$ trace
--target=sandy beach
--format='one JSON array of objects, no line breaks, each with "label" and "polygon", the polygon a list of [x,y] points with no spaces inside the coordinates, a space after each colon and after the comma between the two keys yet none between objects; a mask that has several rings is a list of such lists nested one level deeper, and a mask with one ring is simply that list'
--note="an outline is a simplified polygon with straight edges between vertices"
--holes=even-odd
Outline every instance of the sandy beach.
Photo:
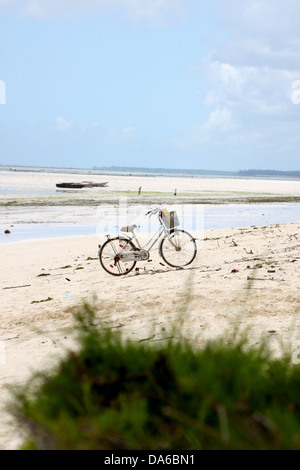
[{"label": "sandy beach", "polygon": [[[247,179],[216,177],[182,177],[143,175],[118,175],[78,174],[41,172],[1,171],[0,175],[1,205],[21,205],[32,204],[40,206],[47,205],[76,205],[91,204],[95,205],[105,202],[112,202],[121,196],[127,196],[131,202],[159,201],[163,200],[166,203],[174,202],[174,193],[176,189],[177,201],[212,203],[246,202],[253,201],[274,201],[287,200],[300,202],[300,180],[272,179]],[[56,183],[91,181],[95,183],[108,182],[107,187],[78,190],[62,190],[56,187]],[[137,193],[141,187],[141,194]]]},{"label": "sandy beach", "polygon": [[[104,233],[99,230],[87,235],[25,240],[11,243],[7,237],[0,245],[1,260],[0,335],[0,392],[1,404],[0,427],[0,449],[17,449],[22,442],[22,430],[11,425],[5,406],[8,396],[7,385],[24,383],[33,372],[51,367],[75,343],[72,335],[73,319],[73,308],[86,300],[95,306],[98,318],[107,325],[118,329],[124,336],[136,341],[160,342],[166,338],[184,336],[190,338],[197,347],[226,332],[249,328],[250,343],[258,346],[264,338],[268,339],[275,357],[283,353],[283,347],[293,351],[293,344],[300,339],[300,323],[298,319],[300,311],[300,222],[295,201],[292,221],[288,211],[285,219],[292,223],[270,223],[268,218],[259,219],[265,224],[245,226],[243,213],[248,196],[264,200],[266,195],[274,200],[287,197],[296,201],[300,194],[300,181],[246,180],[149,177],[131,176],[75,175],[40,173],[0,172],[1,192],[0,203],[2,226],[8,227],[13,231],[27,223],[32,226],[83,221],[95,226],[97,206],[127,194],[133,200],[140,185],[143,189],[140,203],[142,208],[170,199],[175,186],[191,204],[196,196],[197,204],[206,198],[224,205],[233,197],[240,199],[234,207],[236,227],[191,232],[197,240],[198,251],[196,259],[188,268],[177,270],[164,265],[155,246],[149,261],[137,263],[138,269],[121,278],[110,276],[101,268],[98,258],[98,245],[104,241]],[[80,193],[55,191],[55,182],[83,180],[109,181],[108,188],[96,188]],[[262,205],[257,204],[257,213],[262,213]],[[174,325],[181,327],[174,334]]]},{"label": "sandy beach", "polygon": [[[250,328],[251,344],[256,345],[265,337],[270,339],[275,356],[282,353],[282,344],[291,344],[300,338],[298,318],[300,310],[300,223],[287,225],[206,231],[204,240],[197,240],[199,250],[195,262],[183,271],[165,267],[155,249],[150,262],[138,262],[139,270],[121,278],[111,276],[102,269],[97,258],[98,244],[102,241],[96,236],[74,237],[9,243],[1,246],[1,329],[0,338],[5,354],[0,365],[0,388],[2,407],[7,397],[6,385],[22,383],[36,370],[42,370],[54,364],[72,343],[73,307],[86,300],[96,305],[98,317],[108,325],[120,329],[125,336],[137,341],[144,340],[156,342],[172,336],[174,323],[184,320],[180,332],[199,345],[235,327]],[[21,441],[22,433],[9,425],[10,416],[2,409],[0,431],[0,449],[16,449]]]}]

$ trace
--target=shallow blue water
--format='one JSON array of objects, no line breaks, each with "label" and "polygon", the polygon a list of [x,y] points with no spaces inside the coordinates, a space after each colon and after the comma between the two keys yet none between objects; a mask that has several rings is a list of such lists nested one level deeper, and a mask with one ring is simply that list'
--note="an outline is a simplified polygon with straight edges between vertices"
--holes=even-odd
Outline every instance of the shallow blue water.
[{"label": "shallow blue water", "polygon": [[[17,224],[12,227],[0,225],[0,244],[35,239],[41,239],[52,238],[87,235],[95,234],[96,232],[95,225],[86,226],[79,224],[74,224],[70,225],[66,224],[46,224],[43,223],[39,224]],[[3,232],[8,229],[10,232],[8,235]]]},{"label": "shallow blue water", "polygon": [[[288,204],[282,203],[280,204],[246,204],[205,206],[197,205],[183,205],[176,208],[182,229],[191,231],[204,229],[237,228],[253,226],[260,226],[300,222],[300,203]],[[0,223],[0,244],[11,242],[34,239],[97,234],[101,236],[110,233],[115,233],[123,223],[115,218],[112,213],[109,219],[106,215],[102,217],[99,213],[94,215],[93,221],[85,222],[81,209],[80,217],[74,216],[74,222],[64,221],[52,223],[49,219],[45,222],[29,223],[17,223],[4,225]],[[128,215],[128,223],[136,223],[138,232],[148,232],[155,228],[155,223],[149,227],[149,219],[144,217],[145,208],[140,208]],[[10,234],[3,233],[8,229]]]}]

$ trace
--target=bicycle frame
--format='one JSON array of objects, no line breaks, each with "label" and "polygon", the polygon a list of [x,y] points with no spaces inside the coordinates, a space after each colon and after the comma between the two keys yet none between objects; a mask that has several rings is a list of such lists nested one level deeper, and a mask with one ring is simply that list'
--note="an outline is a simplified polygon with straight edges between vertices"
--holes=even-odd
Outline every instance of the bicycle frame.
[{"label": "bicycle frame", "polygon": [[134,232],[132,237],[131,240],[133,240],[136,242],[137,246],[140,250],[145,250],[149,252],[159,239],[161,236],[165,231],[164,227],[161,225],[159,228],[150,239],[144,246],[141,246]]},{"label": "bicycle frame", "polygon": [[[158,216],[159,221],[160,225],[158,229],[146,244],[142,247],[140,243],[133,230],[132,233],[132,237],[125,235],[124,236],[128,238],[128,240],[134,241],[136,245],[137,251],[133,251],[127,252],[125,250],[121,250],[118,256],[123,259],[130,261],[138,260],[142,260],[146,259],[141,255],[142,251],[144,253],[149,253],[150,251],[164,233],[170,240],[170,233],[170,231],[165,228],[160,216]],[[169,241],[173,244],[171,240]]]}]

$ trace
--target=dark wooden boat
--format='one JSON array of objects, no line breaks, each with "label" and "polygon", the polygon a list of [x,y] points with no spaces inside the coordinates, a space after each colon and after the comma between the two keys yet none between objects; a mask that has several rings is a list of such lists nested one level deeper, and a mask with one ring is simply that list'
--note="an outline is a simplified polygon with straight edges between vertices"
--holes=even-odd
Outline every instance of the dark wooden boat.
[{"label": "dark wooden boat", "polygon": [[86,187],[106,187],[108,183],[107,182],[101,183],[96,183],[88,181],[84,181],[80,184],[83,184],[85,188]]},{"label": "dark wooden boat", "polygon": [[87,182],[75,183],[57,183],[56,186],[57,188],[74,189],[90,188],[95,187],[106,187],[108,183],[107,182],[103,183],[96,183],[85,181]]},{"label": "dark wooden boat", "polygon": [[75,183],[60,183],[56,184],[56,187],[61,188],[76,189],[80,189],[84,187],[84,185],[83,184]]}]

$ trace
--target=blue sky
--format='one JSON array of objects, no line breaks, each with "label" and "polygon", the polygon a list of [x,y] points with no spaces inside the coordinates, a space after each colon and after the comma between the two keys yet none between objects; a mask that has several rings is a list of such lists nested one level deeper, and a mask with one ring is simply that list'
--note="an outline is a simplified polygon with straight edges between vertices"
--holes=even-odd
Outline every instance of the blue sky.
[{"label": "blue sky", "polygon": [[70,167],[123,166],[233,170],[253,168],[261,169],[300,170],[300,0],[34,0],[0,0],[0,165],[30,165]]}]

